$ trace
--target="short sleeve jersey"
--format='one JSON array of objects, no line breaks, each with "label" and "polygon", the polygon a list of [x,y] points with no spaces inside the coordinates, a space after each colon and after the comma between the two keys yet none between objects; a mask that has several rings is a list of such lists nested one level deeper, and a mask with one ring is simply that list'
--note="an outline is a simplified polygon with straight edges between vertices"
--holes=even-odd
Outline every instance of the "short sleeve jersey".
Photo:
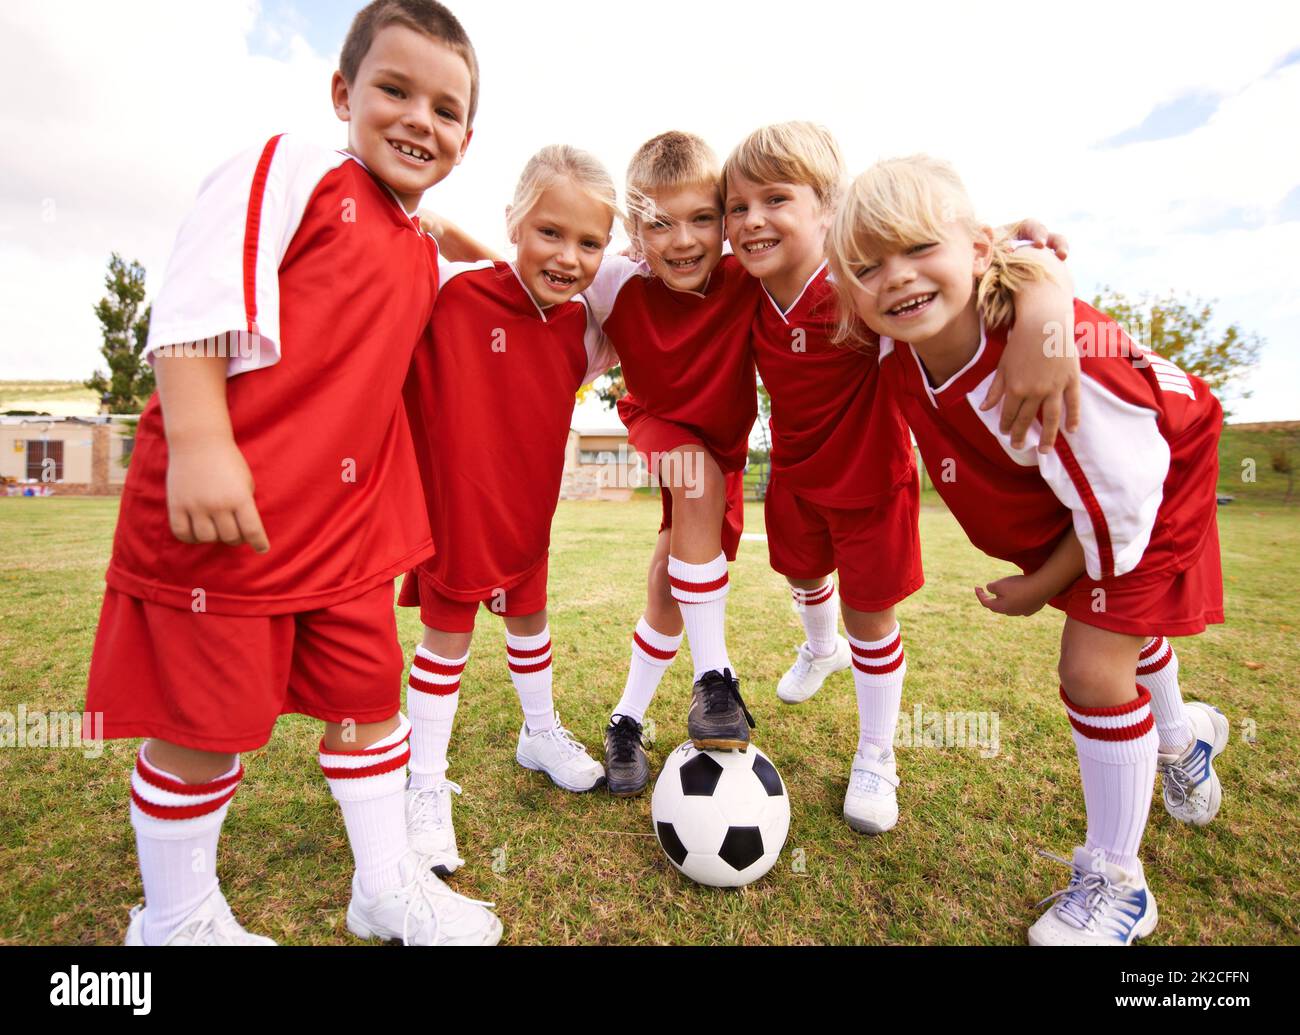
[{"label": "short sleeve jersey", "polygon": [[585,292],[599,321],[617,351],[628,393],[618,407],[624,423],[632,426],[640,412],[682,426],[694,433],[713,454],[725,472],[744,470],[748,455],[748,441],[757,413],[757,396],[750,342],[751,325],[760,287],[732,255],[724,255],[701,292],[674,291],[652,274],[648,265],[613,256],[606,257],[593,285]]},{"label": "short sleeve jersey", "polygon": [[975,546],[1030,573],[1042,565],[1071,525],[1083,546],[1088,577],[1098,580],[1135,573],[1142,575],[1184,571],[1198,560],[1214,527],[1221,406],[1204,382],[1163,358],[1135,347],[1111,318],[1075,300],[1076,341],[1081,357],[1081,423],[1077,433],[1060,432],[1053,452],[1038,454],[1039,424],[1033,425],[1019,450],[999,431],[1000,408],[979,412],[1005,346],[1005,332],[986,333],[974,358],[942,385],[933,387],[919,357],[908,344],[882,339],[880,365],[887,392],[899,399],[918,444],[931,480]]},{"label": "short sleeve jersey", "polygon": [[290,613],[327,607],[366,592],[418,562],[433,549],[401,391],[413,351],[427,328],[437,290],[436,244],[417,227],[390,191],[351,156],[282,135],[226,163],[206,181],[177,238],[153,313],[147,352],[223,350],[228,354],[227,402],[236,443],[252,471],[255,501],[271,545],[267,554],[216,544],[185,545],[170,532],[166,491],[168,452],[159,398],[152,398],[140,418],[106,581],[121,592],[174,607],[242,615]]},{"label": "short sleeve jersey", "polygon": [[850,509],[870,506],[910,481],[915,467],[907,428],[895,400],[878,390],[879,371],[877,350],[837,345],[833,339],[838,322],[835,297],[827,266],[823,264],[788,310],[783,311],[764,289],[754,322],[753,347],[759,375],[771,398],[772,474],[797,495],[824,506]]},{"label": "short sleeve jersey", "polygon": [[609,367],[614,357],[582,297],[540,309],[510,263],[447,264],[433,318],[431,339],[418,350],[405,394],[426,486],[428,513],[438,551],[420,570],[451,598],[484,599],[495,590],[510,588],[546,560],[553,515],[558,501],[576,391]]}]

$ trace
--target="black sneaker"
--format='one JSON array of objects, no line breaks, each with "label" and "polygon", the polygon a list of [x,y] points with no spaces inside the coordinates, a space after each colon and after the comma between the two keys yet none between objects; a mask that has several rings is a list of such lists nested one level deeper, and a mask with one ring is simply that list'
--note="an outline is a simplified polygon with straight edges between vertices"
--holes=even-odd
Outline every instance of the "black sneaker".
[{"label": "black sneaker", "polygon": [[750,741],[749,730],[756,726],[740,695],[738,682],[729,670],[719,672],[714,670],[704,673],[694,685],[688,720],[688,734],[696,749],[746,750]]},{"label": "black sneaker", "polygon": [[605,765],[608,791],[614,796],[627,797],[638,795],[644,791],[650,779],[650,766],[642,741],[642,725],[629,716],[618,715],[617,722],[612,720],[605,730]]}]

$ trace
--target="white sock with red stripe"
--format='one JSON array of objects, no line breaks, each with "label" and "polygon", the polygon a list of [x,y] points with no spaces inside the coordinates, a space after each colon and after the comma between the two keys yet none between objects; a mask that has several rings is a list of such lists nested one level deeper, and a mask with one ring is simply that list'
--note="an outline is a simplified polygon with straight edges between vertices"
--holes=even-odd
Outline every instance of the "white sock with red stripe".
[{"label": "white sock with red stripe", "polygon": [[1132,873],[1137,869],[1138,851],[1148,816],[1156,770],[1157,740],[1148,691],[1138,686],[1139,698],[1127,704],[1106,708],[1085,708],[1072,703],[1062,687],[1060,691],[1073,731],[1083,784],[1088,826],[1086,848],[1095,853],[1100,851],[1108,861]]},{"label": "white sock with red stripe", "polygon": [[808,590],[791,587],[791,592],[795,606],[804,628],[809,646],[816,657],[827,657],[835,652],[838,623],[839,603],[833,579],[828,578],[824,584],[816,589]]},{"label": "white sock with red stripe", "polygon": [[341,807],[362,891],[367,897],[405,885],[400,863],[408,851],[405,805],[406,764],[409,760],[411,723],[399,713],[399,726],[394,732],[367,748],[354,751],[329,751],[321,740],[319,762],[331,791]]},{"label": "white sock with red stripe", "polygon": [[672,636],[656,631],[642,615],[634,632],[628,676],[624,691],[612,715],[626,715],[643,724],[645,715],[664,673],[672,663],[683,638],[683,633]]},{"label": "white sock with red stripe", "polygon": [[530,733],[535,734],[554,728],[554,710],[552,690],[552,647],[548,625],[540,633],[530,636],[515,636],[506,632],[507,660],[514,686]]},{"label": "white sock with red stripe", "polygon": [[888,635],[877,641],[864,641],[848,636],[852,657],[854,682],[858,702],[860,733],[858,751],[868,742],[886,750],[892,749],[901,703],[902,689],[906,668],[900,627],[897,623]]},{"label": "white sock with red stripe", "polygon": [[1183,702],[1178,680],[1178,660],[1172,646],[1164,636],[1151,638],[1142,649],[1136,673],[1136,683],[1151,694],[1151,707],[1158,733],[1160,753],[1179,754],[1192,742],[1195,734]]},{"label": "white sock with red stripe", "polygon": [[448,767],[447,752],[459,699],[459,685],[469,654],[459,659],[446,659],[420,646],[416,650],[408,681],[407,710],[412,725],[409,787],[419,789],[434,786],[444,778]]},{"label": "white sock with red stripe", "polygon": [[210,782],[191,785],[149,763],[142,744],[131,779],[131,822],[135,832],[145,898],[142,935],[145,945],[160,945],[218,886],[216,867],[217,847],[221,826],[244,772],[237,756],[231,770]]},{"label": "white sock with red stripe", "polygon": [[720,671],[731,668],[725,637],[726,598],[730,588],[726,555],[720,552],[713,560],[703,564],[691,564],[669,555],[668,570],[672,594],[681,611],[694,667],[695,681],[707,671]]}]

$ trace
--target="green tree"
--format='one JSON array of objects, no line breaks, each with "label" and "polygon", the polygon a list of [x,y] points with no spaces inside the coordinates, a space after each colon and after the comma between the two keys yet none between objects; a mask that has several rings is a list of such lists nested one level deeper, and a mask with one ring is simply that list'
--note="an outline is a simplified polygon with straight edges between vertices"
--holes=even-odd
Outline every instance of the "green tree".
[{"label": "green tree", "polygon": [[1092,301],[1093,307],[1106,312],[1121,324],[1134,342],[1173,362],[1185,371],[1203,379],[1221,400],[1229,393],[1245,399],[1250,391],[1229,391],[1235,381],[1257,364],[1264,341],[1259,335],[1245,332],[1235,323],[1222,330],[1215,330],[1213,308],[1216,301],[1180,297],[1171,291],[1162,295],[1143,294],[1135,301],[1107,286]]},{"label": "green tree", "polygon": [[617,404],[618,400],[627,394],[626,384],[621,370],[621,364],[611,369],[592,386],[597,395],[608,408],[613,409]]},{"label": "green tree", "polygon": [[147,339],[152,306],[142,308],[145,296],[145,269],[137,262],[128,263],[115,251],[109,262],[105,282],[108,294],[95,305],[95,313],[101,324],[103,339],[101,352],[108,365],[107,376],[99,368],[84,384],[107,402],[110,413],[139,413],[154,390],[153,368],[140,357]]}]

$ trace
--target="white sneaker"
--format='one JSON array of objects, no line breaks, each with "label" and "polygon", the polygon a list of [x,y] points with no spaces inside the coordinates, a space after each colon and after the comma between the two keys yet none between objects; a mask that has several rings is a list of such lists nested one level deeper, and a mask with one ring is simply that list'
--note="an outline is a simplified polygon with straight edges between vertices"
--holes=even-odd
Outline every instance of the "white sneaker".
[{"label": "white sneaker", "polygon": [[440,876],[447,876],[465,864],[458,855],[455,833],[452,817],[452,794],[460,795],[463,789],[457,784],[445,778],[433,786],[419,789],[407,788],[405,797],[408,840],[412,850],[430,860],[433,871]]},{"label": "white sneaker", "polygon": [[[268,946],[277,944],[271,938],[251,934],[238,923],[218,886],[186,919],[184,919],[161,945],[168,946]],[[144,946],[143,936],[144,916],[148,905],[137,905],[130,911],[130,920],[125,940],[126,946]]]},{"label": "white sneaker", "polygon": [[446,886],[419,857],[412,855],[405,862],[412,875],[405,887],[382,892],[370,898],[365,897],[355,872],[352,884],[352,897],[347,910],[346,921],[348,929],[359,938],[381,938],[400,941],[406,945],[495,945],[502,935],[501,920],[491,911],[492,903],[466,898]]},{"label": "white sneaker", "polygon": [[573,792],[587,792],[602,784],[606,775],[603,766],[589,755],[586,750],[561,723],[556,711],[552,729],[535,734],[530,734],[526,721],[521,727],[516,756],[518,763],[529,769],[546,773],[557,786]]},{"label": "white sneaker", "polygon": [[1028,943],[1037,946],[1075,945],[1127,945],[1150,934],[1157,924],[1158,914],[1155,899],[1147,887],[1140,862],[1136,872],[1130,873],[1106,861],[1100,853],[1095,854],[1076,846],[1072,862],[1044,852],[1047,857],[1072,867],[1072,875],[1068,886],[1038,903],[1042,905],[1055,899],[1054,903],[1028,931]]},{"label": "white sneaker", "polygon": [[855,754],[843,808],[843,814],[850,827],[862,833],[875,834],[882,833],[892,828],[898,820],[896,759],[891,749],[882,749],[875,745],[867,744]]},{"label": "white sneaker", "polygon": [[798,648],[796,660],[782,677],[777,686],[777,695],[780,700],[789,703],[800,703],[812,697],[821,687],[826,678],[833,673],[847,669],[851,666],[851,652],[849,643],[845,637],[837,635],[835,651],[827,657],[815,657],[807,641]]},{"label": "white sneaker", "polygon": [[1163,797],[1166,811],[1178,821],[1198,826],[1206,825],[1214,818],[1221,804],[1222,792],[1219,778],[1213,767],[1213,760],[1226,748],[1230,735],[1230,723],[1219,709],[1202,702],[1188,702],[1186,709],[1194,731],[1194,740],[1180,755],[1158,754],[1158,767],[1163,776]]}]

